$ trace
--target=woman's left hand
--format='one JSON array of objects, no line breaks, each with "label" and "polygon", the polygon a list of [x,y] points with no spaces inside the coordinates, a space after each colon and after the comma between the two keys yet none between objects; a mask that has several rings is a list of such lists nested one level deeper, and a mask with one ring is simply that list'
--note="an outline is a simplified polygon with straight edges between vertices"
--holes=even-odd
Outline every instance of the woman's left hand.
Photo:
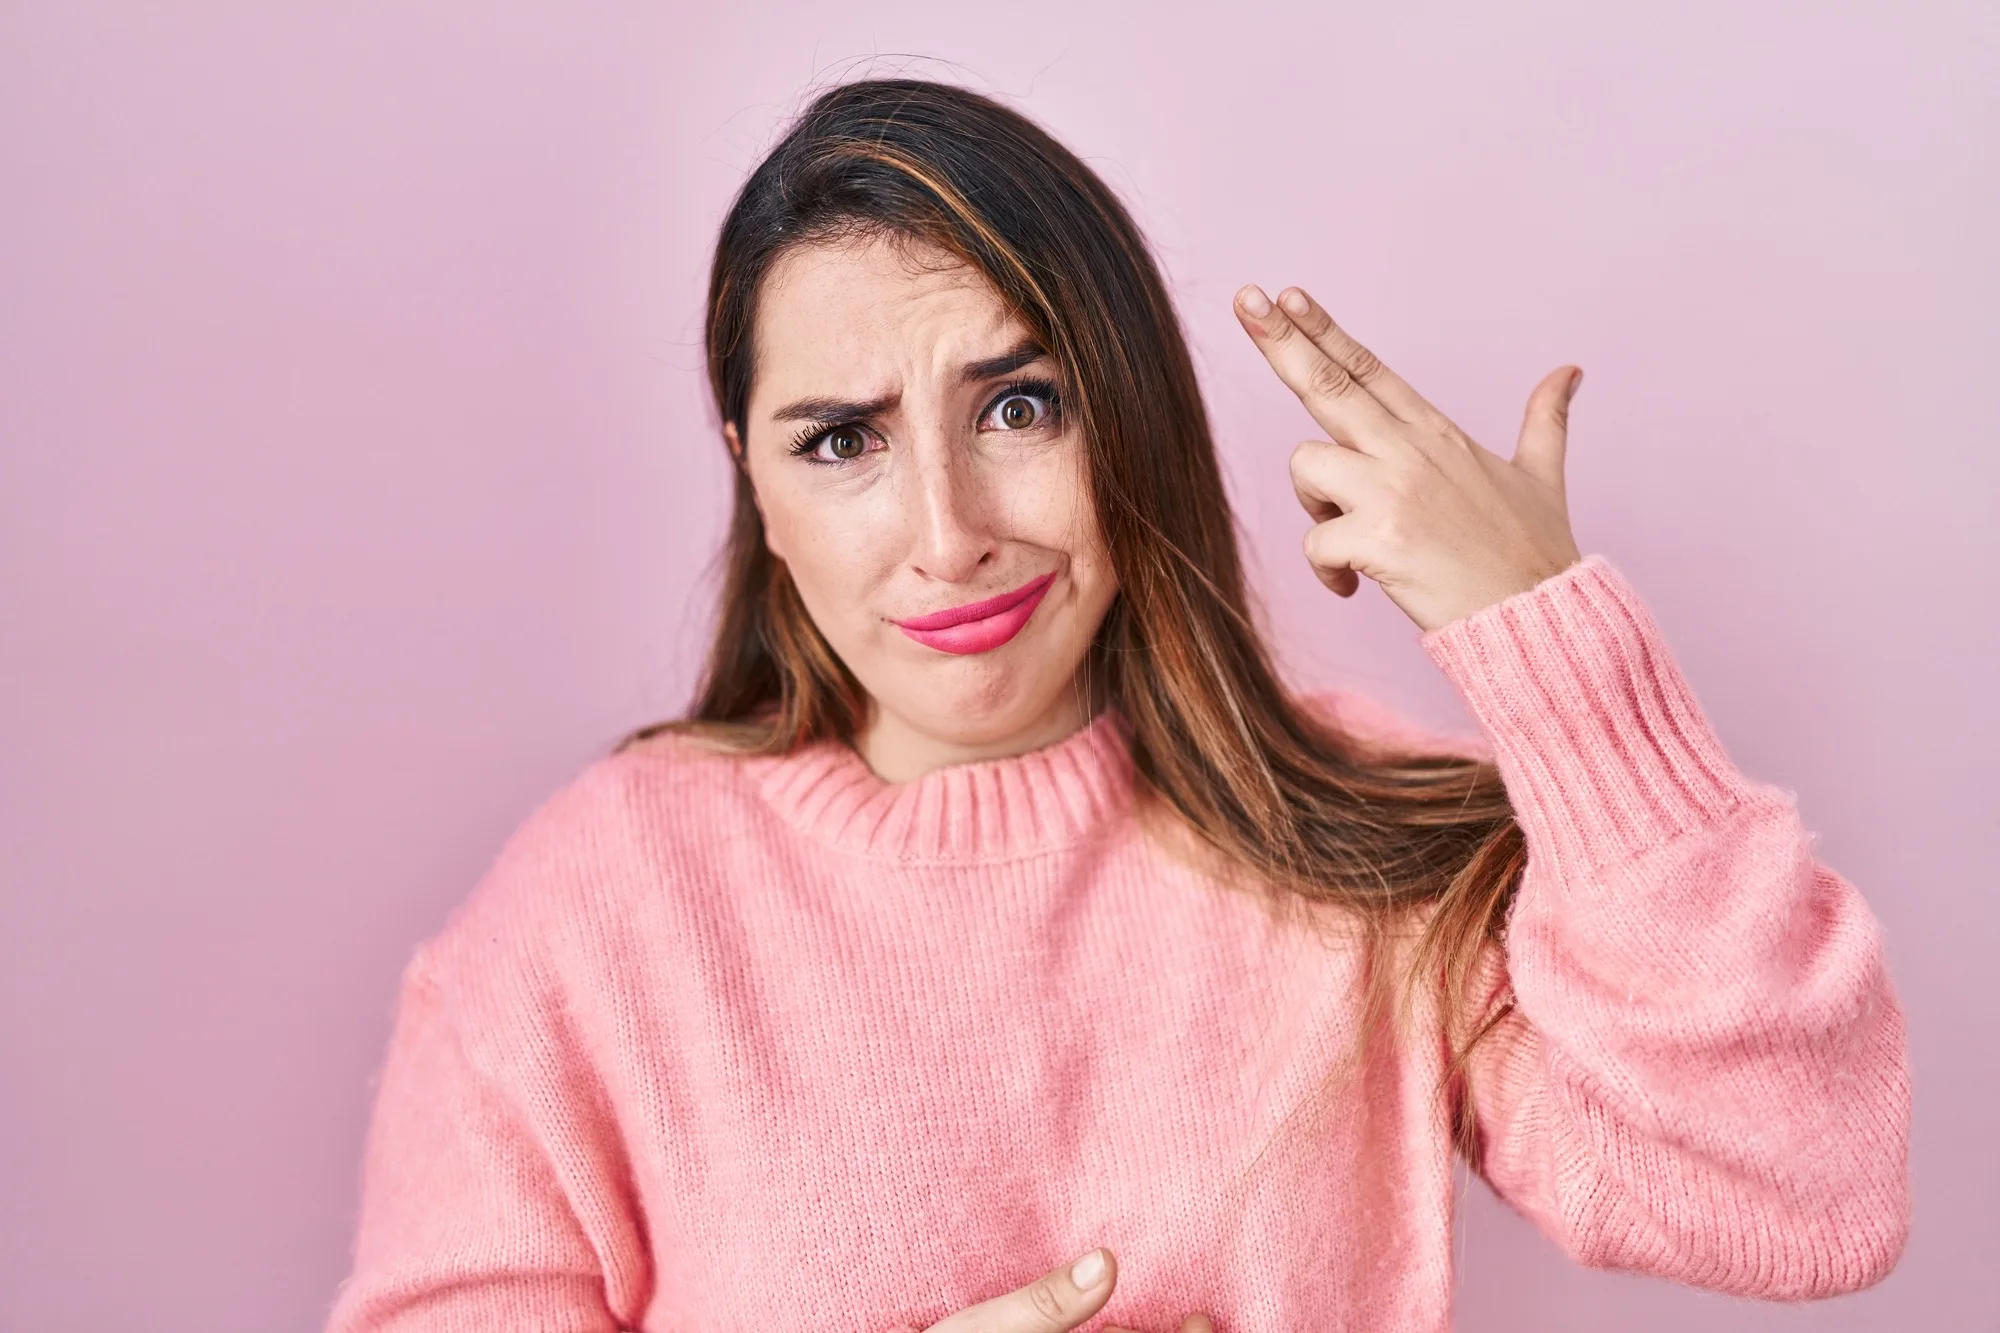
[{"label": "woman's left hand", "polygon": [[1286,288],[1274,305],[1254,283],[1236,294],[1237,316],[1281,378],[1331,438],[1298,445],[1290,462],[1295,492],[1315,523],[1305,538],[1305,554],[1322,581],[1342,596],[1352,595],[1365,573],[1424,631],[1430,631],[1531,587],[1581,559],[1568,518],[1563,472],[1568,406],[1582,371],[1564,366],[1546,376],[1531,394],[1514,458],[1506,461],[1477,443],[1342,329],[1302,289]]}]

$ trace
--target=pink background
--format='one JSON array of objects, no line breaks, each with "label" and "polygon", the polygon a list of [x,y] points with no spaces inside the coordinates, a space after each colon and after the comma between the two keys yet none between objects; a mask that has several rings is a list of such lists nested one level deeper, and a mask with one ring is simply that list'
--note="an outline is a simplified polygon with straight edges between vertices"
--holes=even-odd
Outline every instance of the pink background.
[{"label": "pink background", "polygon": [[1892,971],[1910,1014],[1916,1083],[1915,1232],[1901,1269],[1871,1291],[1804,1309],[1758,1305],[1574,1266],[1474,1183],[1466,1193],[1462,1330],[1989,1328],[2000,1305],[2000,1152],[1995,1149],[1995,543],[2000,10],[1983,3],[1225,5],[935,4],[194,3],[0,4],[0,871],[0,1330],[313,1330],[346,1268],[362,1135],[398,972],[526,811],[627,727],[680,706],[707,614],[698,577],[718,538],[726,472],[699,387],[698,324],[706,251],[727,198],[807,84],[865,72],[946,74],[1005,95],[1064,137],[1126,194],[1163,255],[1194,338],[1273,621],[1300,675],[1368,687],[1433,720],[1463,716],[1401,615],[1372,587],[1341,603],[1310,578],[1283,463],[1311,426],[1232,325],[1227,296],[1242,281],[1309,284],[1347,325],[1488,446],[1509,453],[1529,387],[1568,360],[1589,372],[1572,421],[1571,490],[1579,537],[1634,578],[1741,766],[1797,791],[1825,858],[1860,885],[1888,925]]}]

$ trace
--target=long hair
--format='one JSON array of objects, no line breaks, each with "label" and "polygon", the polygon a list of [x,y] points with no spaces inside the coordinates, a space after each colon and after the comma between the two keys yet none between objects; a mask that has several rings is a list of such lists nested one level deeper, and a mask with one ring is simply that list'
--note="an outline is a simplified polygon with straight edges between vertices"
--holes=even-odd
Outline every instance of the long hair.
[{"label": "long hair", "polygon": [[[777,256],[800,244],[879,236],[934,245],[985,275],[1064,371],[1066,409],[1080,428],[1092,501],[1120,588],[1089,651],[1087,671],[1128,725],[1135,786],[1202,853],[1270,890],[1364,926],[1369,959],[1396,928],[1420,919],[1401,999],[1421,976],[1434,983],[1450,1058],[1437,1091],[1469,1094],[1465,1057],[1512,1006],[1511,994],[1474,1000],[1485,946],[1498,944],[1525,855],[1520,832],[1495,767],[1478,759],[1367,745],[1283,685],[1255,623],[1210,427],[1181,325],[1143,237],[1113,192],[1076,156],[1019,113],[968,89],[916,79],[879,79],[842,84],[817,95],[741,188],[721,228],[711,269],[705,331],[708,375],[720,419],[744,435],[753,368],[753,318],[760,284]],[[619,748],[666,731],[695,734],[741,752],[775,754],[826,738],[852,739],[868,714],[866,694],[811,621],[782,562],[769,554],[747,472],[738,464],[714,641],[689,715],[634,731]],[[1391,971],[1370,965],[1358,1033],[1364,1046],[1393,1000]],[[1479,1146],[1470,1117],[1454,1103],[1452,1137],[1476,1166]]]}]

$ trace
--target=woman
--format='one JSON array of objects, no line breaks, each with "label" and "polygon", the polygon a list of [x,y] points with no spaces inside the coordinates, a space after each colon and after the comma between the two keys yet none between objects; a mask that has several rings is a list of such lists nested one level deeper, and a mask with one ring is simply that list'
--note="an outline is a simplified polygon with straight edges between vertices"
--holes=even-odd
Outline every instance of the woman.
[{"label": "woman", "polygon": [[1633,588],[1571,539],[1562,473],[1570,367],[1538,385],[1511,461],[1475,444],[1299,291],[1238,293],[1240,322],[1327,434],[1292,457],[1312,567],[1343,597],[1369,576],[1409,615],[1485,732],[1468,744],[1423,736],[1361,697],[1288,693],[1255,630],[1204,409],[1166,288],[1125,210],[1077,158],[1012,111],[955,87],[890,79],[824,93],[748,180],[721,229],[706,324],[711,383],[738,481],[714,650],[690,716],[637,733],[539,809],[407,972],[370,1136],[355,1268],[332,1312],[332,1329],[921,1329],[1444,1330],[1450,1323],[1453,1150],[1576,1260],[1769,1299],[1820,1297],[1880,1280],[1904,1247],[1909,1096],[1903,1018],[1883,968],[1879,926],[1855,888],[1813,859],[1790,793],[1743,777],[1724,755]]}]

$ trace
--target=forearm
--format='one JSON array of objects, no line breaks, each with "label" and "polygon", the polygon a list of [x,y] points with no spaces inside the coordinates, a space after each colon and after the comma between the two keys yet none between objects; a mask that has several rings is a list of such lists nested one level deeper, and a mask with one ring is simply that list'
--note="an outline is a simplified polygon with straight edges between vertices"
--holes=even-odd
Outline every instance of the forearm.
[{"label": "forearm", "polygon": [[1485,726],[1527,840],[1528,864],[1507,927],[1505,966],[1518,1009],[1474,1066],[1474,1094],[1491,1183],[1583,1263],[1634,1268],[1742,1294],[1789,1298],[1829,1294],[1874,1282],[1893,1265],[1906,1239],[1909,1084],[1903,1018],[1884,968],[1880,925],[1855,888],[1815,860],[1791,793],[1744,778],[1721,749],[1646,610],[1623,580],[1608,568],[1575,568],[1543,588],[1426,638]]}]

